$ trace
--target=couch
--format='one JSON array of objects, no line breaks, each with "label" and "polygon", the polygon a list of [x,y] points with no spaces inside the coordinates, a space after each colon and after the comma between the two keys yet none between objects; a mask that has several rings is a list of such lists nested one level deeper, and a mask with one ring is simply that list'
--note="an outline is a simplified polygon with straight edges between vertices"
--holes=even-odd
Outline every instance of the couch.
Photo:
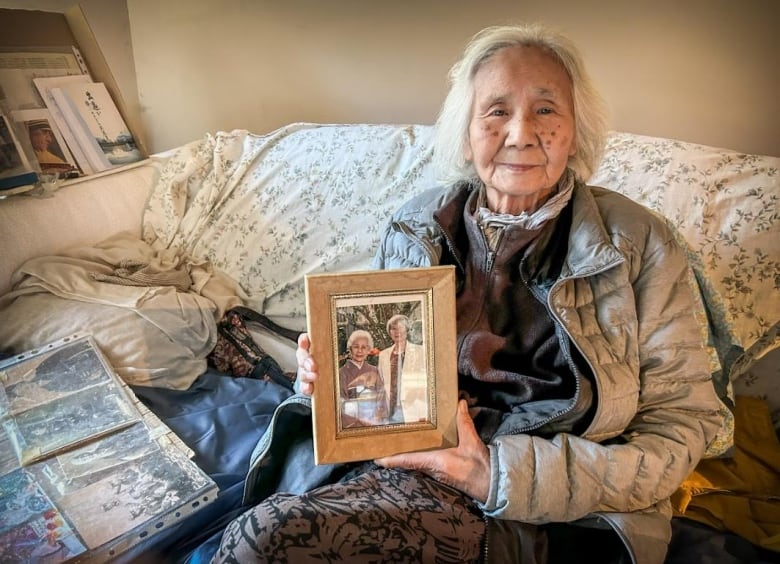
[{"label": "couch", "polygon": [[[266,384],[221,376],[205,360],[216,341],[216,321],[230,306],[241,303],[265,314],[281,325],[301,332],[306,326],[303,280],[307,273],[369,269],[379,233],[390,212],[413,195],[437,183],[431,164],[431,127],[422,125],[334,124],[295,123],[261,136],[244,131],[218,132],[142,162],[68,182],[52,194],[13,196],[0,200],[0,351],[7,354],[28,350],[78,331],[91,333],[120,376],[196,451],[196,458],[223,487],[222,502],[212,512],[213,526],[178,530],[180,536],[152,549],[185,554],[218,530],[240,507],[246,469],[257,441],[275,405],[287,394]],[[590,182],[621,192],[660,214],[675,228],[691,259],[691,282],[702,295],[700,319],[709,339],[714,384],[729,417],[717,442],[709,447],[708,458],[727,465],[740,451],[733,441],[736,409],[740,396],[755,400],[770,429],[780,429],[780,391],[776,385],[780,361],[780,224],[778,216],[780,158],[747,154],[670,139],[611,131],[603,160]],[[748,514],[761,532],[747,531],[705,512],[696,515],[696,499],[722,490],[704,475],[677,499],[681,537],[692,533],[682,528],[691,522],[705,527],[696,529],[698,552],[726,550],[712,539],[714,534],[729,535],[757,550],[780,550],[778,520]],[[140,265],[155,274],[171,269],[187,273],[190,286],[165,288],[111,283],[119,269]],[[295,371],[294,344],[266,330],[253,328],[255,339],[288,371]],[[217,436],[203,426],[203,398],[208,396],[211,415],[225,420],[232,433]],[[744,499],[760,497],[776,515],[777,505],[770,493],[780,482],[770,476],[769,491],[744,488]],[[238,396],[255,405],[250,417],[230,411]],[[679,550],[691,550],[692,543],[678,543]],[[190,415],[200,410],[199,423]]]}]

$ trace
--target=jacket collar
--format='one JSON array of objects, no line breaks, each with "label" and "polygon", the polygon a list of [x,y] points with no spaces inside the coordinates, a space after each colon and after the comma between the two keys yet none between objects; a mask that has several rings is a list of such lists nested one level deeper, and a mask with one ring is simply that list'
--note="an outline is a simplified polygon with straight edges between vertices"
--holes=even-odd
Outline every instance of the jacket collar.
[{"label": "jacket collar", "polygon": [[578,180],[574,188],[574,193],[572,197],[572,225],[569,235],[568,245],[569,251],[561,273],[562,277],[580,277],[587,276],[611,267],[623,261],[623,256],[614,245],[604,223],[592,192],[585,184]]},{"label": "jacket collar", "polygon": [[[568,278],[584,277],[609,268],[623,261],[623,257],[611,240],[591,190],[578,179],[575,184],[570,204],[572,211],[571,227],[568,238],[568,250],[561,272],[561,277]],[[478,188],[474,183],[462,182],[441,208],[434,213],[434,217],[448,242],[449,251],[453,253],[459,265],[461,260],[458,249],[463,247],[458,244],[462,238],[466,236],[463,224],[463,212],[470,195]]]}]

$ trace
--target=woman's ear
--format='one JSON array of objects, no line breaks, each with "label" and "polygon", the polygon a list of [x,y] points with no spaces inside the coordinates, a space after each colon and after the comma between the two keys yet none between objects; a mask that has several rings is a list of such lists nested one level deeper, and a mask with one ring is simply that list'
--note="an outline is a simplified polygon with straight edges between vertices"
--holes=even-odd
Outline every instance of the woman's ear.
[{"label": "woman's ear", "polygon": [[467,134],[464,144],[463,154],[465,161],[469,163],[473,161],[473,152],[470,145],[470,139]]}]

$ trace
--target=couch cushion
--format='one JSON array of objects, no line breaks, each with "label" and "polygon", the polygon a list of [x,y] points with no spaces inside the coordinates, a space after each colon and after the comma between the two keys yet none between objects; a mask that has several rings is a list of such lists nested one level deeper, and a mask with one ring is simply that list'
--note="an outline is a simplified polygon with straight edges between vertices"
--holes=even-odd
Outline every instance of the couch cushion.
[{"label": "couch cushion", "polygon": [[49,197],[34,197],[31,193],[0,200],[0,240],[3,244],[0,266],[0,296],[9,291],[12,273],[28,259],[46,255],[55,255],[71,247],[94,244],[120,231],[127,231],[140,235],[143,209],[156,180],[161,161],[150,159],[103,173],[69,181]]},{"label": "couch cushion", "polygon": [[[9,352],[20,352],[39,347],[77,332],[90,333],[120,377],[129,384],[185,389],[205,370],[207,356],[214,347],[217,339],[216,321],[227,308],[240,304],[234,281],[206,264],[183,257],[171,250],[155,248],[141,241],[137,235],[122,232],[95,245],[71,249],[58,256],[43,256],[29,261],[16,272],[14,290],[0,297],[0,348]],[[125,265],[146,265],[142,272],[161,280],[175,274],[185,277],[188,287],[139,282],[126,273]]]},{"label": "couch cushion", "polygon": [[413,195],[434,185],[429,144],[431,128],[425,126],[293,124],[261,137],[244,131],[221,132],[185,146],[169,161],[151,198],[144,219],[144,236],[149,240],[160,238],[167,246],[180,247],[194,257],[206,259],[238,281],[248,297],[249,305],[291,328],[302,330],[306,327],[303,281],[305,274],[321,271],[370,270],[381,229],[392,212]]}]

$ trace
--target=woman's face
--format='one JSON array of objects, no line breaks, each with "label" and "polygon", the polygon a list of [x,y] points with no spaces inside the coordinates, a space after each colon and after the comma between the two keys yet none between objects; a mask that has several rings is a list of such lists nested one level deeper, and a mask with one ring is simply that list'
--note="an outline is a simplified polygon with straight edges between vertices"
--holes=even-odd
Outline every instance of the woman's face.
[{"label": "woman's face", "polygon": [[390,325],[389,334],[391,339],[394,343],[398,343],[406,341],[407,337],[407,330],[405,324],[402,322],[396,322]]},{"label": "woman's face", "polygon": [[486,186],[488,204],[493,212],[517,214],[523,211],[533,212],[547,200],[565,169],[569,158],[576,151],[575,138],[575,126],[571,82],[563,66],[551,55],[537,47],[515,46],[499,50],[480,67],[474,78],[474,100],[469,128],[469,141],[465,156],[472,161],[479,176]]},{"label": "woman's face", "polygon": [[364,362],[368,355],[370,349],[369,344],[367,338],[359,337],[354,339],[350,347],[350,352],[351,358],[357,362]]},{"label": "woman's face", "polygon": [[31,143],[34,149],[38,151],[43,151],[47,149],[52,139],[50,132],[43,129],[35,129],[30,132],[30,137]]}]

